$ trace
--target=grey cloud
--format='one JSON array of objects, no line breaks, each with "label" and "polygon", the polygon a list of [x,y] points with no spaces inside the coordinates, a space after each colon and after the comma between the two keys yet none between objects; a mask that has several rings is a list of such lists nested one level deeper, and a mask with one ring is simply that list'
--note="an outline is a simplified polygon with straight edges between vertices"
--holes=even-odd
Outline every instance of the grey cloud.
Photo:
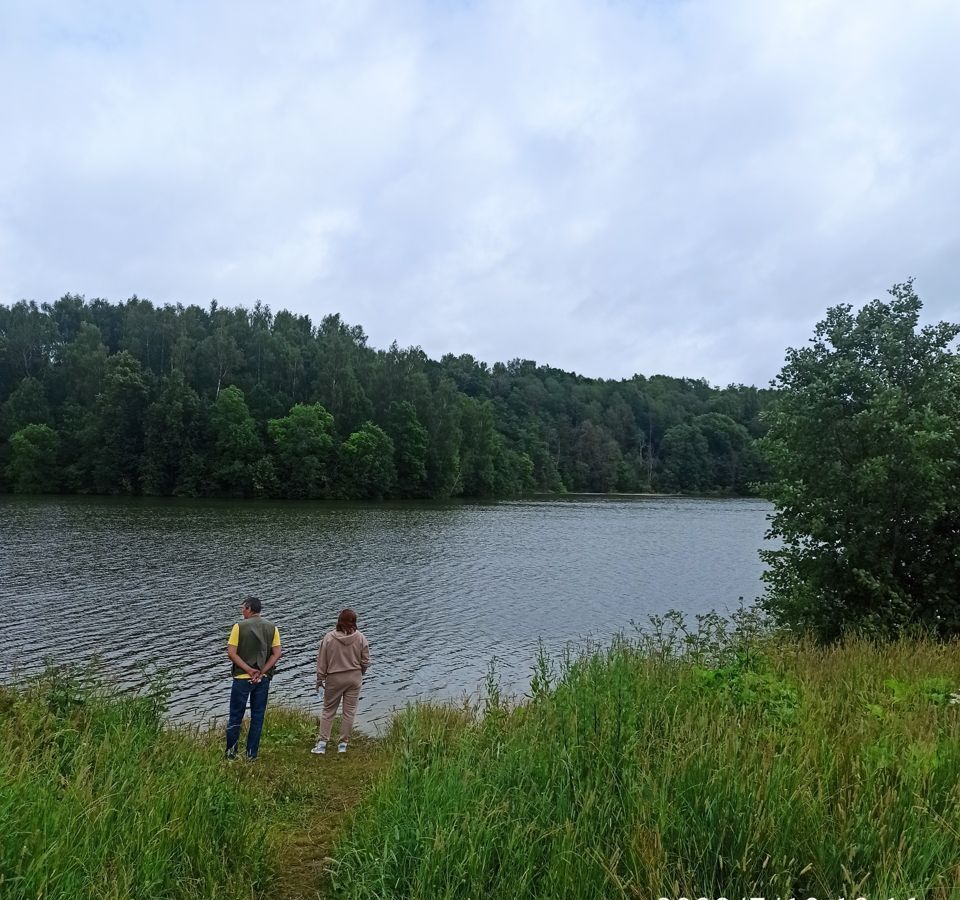
[{"label": "grey cloud", "polygon": [[562,0],[556,2],[418,3],[150,4],[9,3],[0,12],[0,80],[14,89],[0,96],[0,300],[51,299],[69,290],[121,300],[134,293],[162,302],[268,303],[316,316],[335,311],[364,326],[375,345],[420,344],[429,354],[470,352],[489,361],[520,356],[602,377],[658,372],[763,384],[778,370],[786,346],[802,344],[827,305],[878,296],[893,282],[915,274],[930,318],[956,317],[960,133],[954,111],[953,55],[960,32],[960,8],[951,2],[889,2],[621,4]]}]

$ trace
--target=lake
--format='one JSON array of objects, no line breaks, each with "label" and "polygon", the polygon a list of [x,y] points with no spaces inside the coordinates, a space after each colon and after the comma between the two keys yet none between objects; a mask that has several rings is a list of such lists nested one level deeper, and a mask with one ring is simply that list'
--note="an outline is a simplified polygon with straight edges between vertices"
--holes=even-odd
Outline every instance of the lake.
[{"label": "lake", "polygon": [[202,720],[225,712],[230,685],[225,640],[245,595],[262,597],[265,616],[279,626],[285,653],[271,688],[271,702],[307,706],[312,702],[317,644],[342,607],[354,607],[371,645],[372,665],[364,684],[357,723],[371,731],[406,701],[458,697],[477,690],[493,658],[507,690],[522,691],[528,684],[539,641],[552,653],[590,637],[601,640],[667,609],[729,612],[760,594],[762,566],[758,556],[772,507],[764,501],[737,499],[583,497],[491,503],[363,505],[63,497],[28,498],[0,496],[0,593],[8,658],[1,681],[38,671],[47,662],[76,662],[98,656],[107,672],[128,685],[163,676],[171,689],[170,715],[177,720]]}]

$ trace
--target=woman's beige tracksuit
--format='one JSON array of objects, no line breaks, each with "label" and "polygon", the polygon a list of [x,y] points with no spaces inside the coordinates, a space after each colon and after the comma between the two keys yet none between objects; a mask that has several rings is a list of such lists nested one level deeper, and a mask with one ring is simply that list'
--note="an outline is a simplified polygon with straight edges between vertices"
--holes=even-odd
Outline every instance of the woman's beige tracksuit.
[{"label": "woman's beige tracksuit", "polygon": [[362,678],[368,667],[370,659],[367,638],[358,630],[348,634],[332,630],[322,638],[317,657],[317,679],[324,687],[324,704],[320,728],[320,740],[328,741],[333,720],[342,699],[343,709],[340,737],[341,741],[348,741],[351,734]]}]

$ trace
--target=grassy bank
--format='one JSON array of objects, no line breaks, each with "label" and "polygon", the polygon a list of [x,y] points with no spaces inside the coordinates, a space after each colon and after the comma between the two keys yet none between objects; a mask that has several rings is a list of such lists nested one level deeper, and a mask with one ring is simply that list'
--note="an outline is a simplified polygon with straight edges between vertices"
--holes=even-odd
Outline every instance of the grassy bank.
[{"label": "grassy bank", "polygon": [[960,898],[960,703],[960,646],[915,640],[880,647],[857,641],[831,650],[745,631],[731,636],[714,620],[691,635],[669,620],[653,631],[552,665],[540,659],[529,700],[519,705],[500,695],[493,677],[481,708],[419,707],[400,715],[383,741],[356,740],[346,758],[310,756],[315,722],[304,714],[271,709],[257,764],[222,761],[221,735],[163,729],[161,695],[123,696],[58,673],[0,696],[0,891],[3,898],[309,898],[332,895],[353,898],[811,896]]},{"label": "grassy bank", "polygon": [[337,847],[334,884],[344,898],[443,897],[581,898],[756,895],[960,897],[960,706],[953,702],[960,665],[959,646],[911,640],[884,647],[855,642],[832,649],[750,635],[731,637],[709,624],[693,635],[669,627],[566,662],[557,673],[541,660],[530,703],[514,707],[493,689],[480,713],[413,709],[396,721],[390,740],[391,769],[364,801]]},{"label": "grassy bank", "polygon": [[3,691],[0,699],[0,895],[11,898],[80,897],[126,898],[135,896],[237,898],[250,896],[245,883],[261,884],[266,872],[264,855],[258,847],[258,830],[248,814],[248,798],[225,778],[219,759],[202,751],[191,736],[162,729],[162,695],[117,696],[63,673],[51,673],[19,692]]},{"label": "grassy bank", "polygon": [[359,738],[346,758],[319,759],[307,753],[316,731],[313,717],[297,712],[270,709],[258,762],[224,762],[221,732],[173,730],[163,727],[163,694],[128,695],[64,671],[51,672],[17,690],[0,688],[0,896],[7,900],[81,898],[173,900],[202,898],[287,900],[326,893],[326,860],[342,817],[357,803],[382,765],[376,744]]}]

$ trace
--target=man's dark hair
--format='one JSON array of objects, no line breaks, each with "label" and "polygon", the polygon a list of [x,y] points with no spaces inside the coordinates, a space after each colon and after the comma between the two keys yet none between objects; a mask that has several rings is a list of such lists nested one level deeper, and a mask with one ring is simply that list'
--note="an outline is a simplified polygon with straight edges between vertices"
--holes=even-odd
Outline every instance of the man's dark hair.
[{"label": "man's dark hair", "polygon": [[256,614],[260,614],[262,609],[262,603],[260,599],[256,597],[250,596],[243,601],[243,605],[253,613]]}]

